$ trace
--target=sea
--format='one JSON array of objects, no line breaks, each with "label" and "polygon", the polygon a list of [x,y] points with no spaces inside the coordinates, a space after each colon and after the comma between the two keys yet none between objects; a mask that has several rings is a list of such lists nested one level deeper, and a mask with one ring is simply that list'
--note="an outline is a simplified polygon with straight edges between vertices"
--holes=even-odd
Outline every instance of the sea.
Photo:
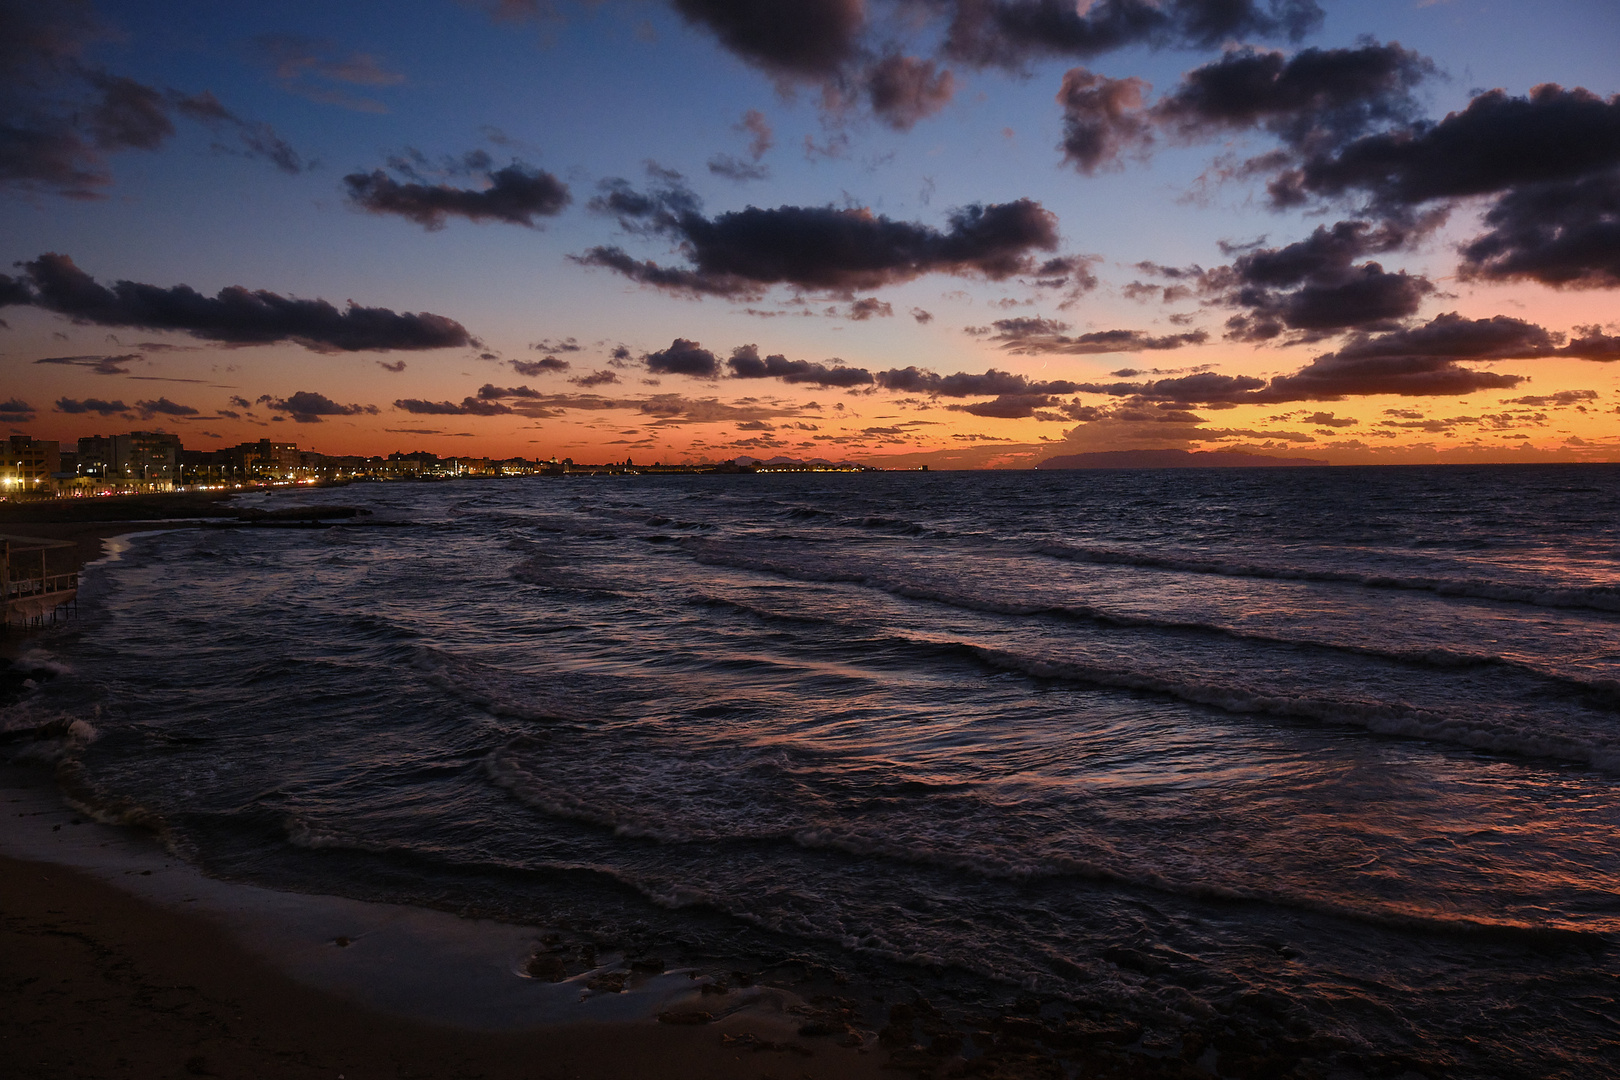
[{"label": "sea", "polygon": [[536,927],[536,977],[577,978],[610,954],[793,989],[820,1011],[807,1034],[879,1041],[913,1062],[997,1060],[1004,1076],[1593,1077],[1620,1073],[1620,465],[592,476],[375,484],[242,497],[243,505],[359,508],[331,528],[194,528],[139,534],[86,572],[78,621],[37,641],[61,673],[5,713],[6,727],[74,722],[53,761],[65,793],[88,814],[145,827],[209,875],[285,889],[420,905]]}]

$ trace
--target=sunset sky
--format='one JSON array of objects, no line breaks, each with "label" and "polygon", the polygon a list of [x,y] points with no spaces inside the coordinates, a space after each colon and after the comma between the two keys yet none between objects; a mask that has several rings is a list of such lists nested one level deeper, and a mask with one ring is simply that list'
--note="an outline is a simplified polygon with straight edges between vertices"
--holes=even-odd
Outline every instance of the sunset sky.
[{"label": "sunset sky", "polygon": [[247,4],[0,1],[0,428],[51,438],[161,428],[202,449],[268,436],[323,451],[686,461],[783,456],[940,467],[1027,466],[1053,455],[1146,448],[1227,449],[1336,462],[1620,460],[1620,6],[1609,0],[646,0],[416,0]]}]

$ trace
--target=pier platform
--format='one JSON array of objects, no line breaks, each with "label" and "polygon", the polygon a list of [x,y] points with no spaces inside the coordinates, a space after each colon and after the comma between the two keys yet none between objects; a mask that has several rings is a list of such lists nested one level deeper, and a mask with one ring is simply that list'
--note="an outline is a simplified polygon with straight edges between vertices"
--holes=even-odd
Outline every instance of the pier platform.
[{"label": "pier platform", "polygon": [[28,626],[42,625],[47,619],[54,621],[61,611],[75,609],[79,579],[79,554],[76,542],[6,534],[0,534],[0,626],[8,627],[17,624]]}]

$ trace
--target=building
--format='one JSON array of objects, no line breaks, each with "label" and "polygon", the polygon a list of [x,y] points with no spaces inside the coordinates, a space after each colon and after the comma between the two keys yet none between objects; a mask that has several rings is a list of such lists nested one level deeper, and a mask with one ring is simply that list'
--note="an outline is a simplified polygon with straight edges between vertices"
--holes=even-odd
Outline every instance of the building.
[{"label": "building", "polygon": [[93,435],[79,438],[76,454],[69,455],[74,463],[74,476],[98,480],[102,490],[131,491],[169,490],[180,482],[182,465],[185,453],[179,436],[163,432],[136,431],[110,436]]},{"label": "building", "polygon": [[149,488],[172,487],[178,478],[179,462],[182,446],[179,436],[158,432],[135,431],[112,437],[111,467],[117,479]]},{"label": "building", "polygon": [[303,458],[297,444],[274,442],[268,439],[261,439],[255,444],[242,444],[256,446],[257,472],[262,479],[292,479],[301,473],[303,465]]},{"label": "building", "polygon": [[8,496],[18,494],[54,494],[53,474],[61,470],[60,444],[54,441],[38,440],[26,435],[13,435],[0,445],[0,492]]},{"label": "building", "polygon": [[303,457],[296,444],[274,442],[268,438],[252,442],[246,442],[215,452],[221,456],[220,465],[224,475],[243,480],[290,480],[301,474],[303,467]]},{"label": "building", "polygon": [[113,459],[112,439],[98,435],[82,437],[78,440],[77,467],[78,475],[101,478],[109,478]]}]

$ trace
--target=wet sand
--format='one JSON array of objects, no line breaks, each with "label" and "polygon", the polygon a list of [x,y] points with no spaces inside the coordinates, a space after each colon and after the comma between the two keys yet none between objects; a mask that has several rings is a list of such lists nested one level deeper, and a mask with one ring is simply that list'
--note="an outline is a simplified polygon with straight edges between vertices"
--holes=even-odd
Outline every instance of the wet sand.
[{"label": "wet sand", "polygon": [[[855,1077],[880,1075],[878,1056],[796,1039],[788,1024],[746,1018],[698,1026],[673,1026],[652,1022],[570,1026],[533,1031],[479,1032],[389,1017],[299,984],[244,950],[208,922],[162,909],[67,868],[0,857],[0,1055],[17,1078],[218,1077],[342,1077],[352,1080],[411,1077],[584,1078],[655,1074],[667,1078]],[[780,1042],[785,1049],[755,1050],[761,1042]]]},{"label": "wet sand", "polygon": [[[0,1055],[7,1077],[47,1080],[162,1077],[525,1078],[602,1078],[635,1075],[746,1080],[883,1076],[886,1052],[798,1034],[804,1019],[783,994],[704,996],[695,982],[678,972],[652,976],[633,992],[603,995],[564,1008],[581,1017],[643,1014],[629,1019],[522,1024],[521,1010],[551,1009],[580,997],[579,984],[552,986],[525,979],[489,958],[520,945],[527,930],[386,905],[279,893],[205,879],[135,831],[87,822],[61,803],[43,770],[4,769],[0,781],[0,1003]],[[333,938],[332,926],[348,927],[357,939]],[[372,1007],[393,993],[396,1009]],[[487,992],[487,1010],[471,992]]]}]

